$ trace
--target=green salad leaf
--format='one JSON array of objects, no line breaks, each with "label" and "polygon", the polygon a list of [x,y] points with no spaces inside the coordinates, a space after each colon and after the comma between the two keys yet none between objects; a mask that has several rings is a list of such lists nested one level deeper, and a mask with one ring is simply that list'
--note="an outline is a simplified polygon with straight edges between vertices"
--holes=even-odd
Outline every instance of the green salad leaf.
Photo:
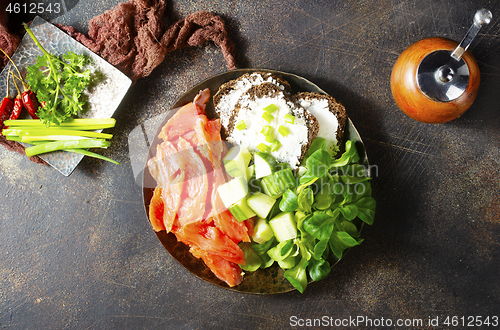
[{"label": "green salad leaf", "polygon": [[[245,255],[249,255],[248,266],[254,268],[258,263],[262,269],[268,267],[276,262],[284,271],[285,278],[301,293],[306,289],[309,280],[318,281],[329,275],[331,268],[331,262],[341,259],[347,250],[362,243],[358,226],[361,222],[354,222],[358,219],[369,225],[373,224],[376,206],[376,200],[371,196],[372,192],[368,170],[359,162],[360,158],[354,141],[346,141],[344,154],[335,159],[325,149],[325,140],[317,137],[311,145],[296,176],[298,184],[294,187],[288,187],[278,198],[266,219],[269,222],[278,212],[293,212],[298,234],[296,238],[281,242],[273,238],[262,245],[253,242],[243,248]],[[248,247],[255,252],[255,256],[248,252]]]},{"label": "green salad leaf", "polygon": [[306,268],[309,264],[308,260],[302,259],[297,265],[290,269],[287,269],[284,273],[284,277],[301,293],[303,293],[307,286],[308,282],[307,274],[306,272]]},{"label": "green salad leaf", "polygon": [[296,193],[292,190],[291,189],[287,189],[284,193],[279,203],[279,207],[282,212],[290,212],[295,211],[298,207],[298,197]]},{"label": "green salad leaf", "polygon": [[260,268],[264,262],[257,252],[251,248],[251,243],[247,242],[241,242],[239,245],[243,252],[245,257],[245,263],[244,265],[240,265],[240,268],[245,271],[250,271],[248,272],[254,271]]},{"label": "green salad leaf", "polygon": [[314,200],[314,195],[312,189],[308,187],[308,188],[304,189],[299,193],[298,198],[298,210],[300,210],[306,213],[310,213],[312,209],[312,207]]},{"label": "green salad leaf", "polygon": [[327,239],[331,236],[334,229],[335,222],[338,217],[338,210],[333,211],[330,210],[326,211],[318,211],[313,213],[311,217],[304,221],[303,226],[306,232],[319,240]]},{"label": "green salad leaf", "polygon": [[311,154],[318,150],[325,150],[326,146],[326,140],[323,138],[318,137],[314,139],[308,149],[305,155],[302,163],[305,164],[305,163]]},{"label": "green salad leaf", "polygon": [[310,276],[313,281],[318,281],[326,277],[330,272],[331,267],[329,262],[322,258],[318,258],[320,259],[312,259],[309,266],[308,271],[309,276]]}]

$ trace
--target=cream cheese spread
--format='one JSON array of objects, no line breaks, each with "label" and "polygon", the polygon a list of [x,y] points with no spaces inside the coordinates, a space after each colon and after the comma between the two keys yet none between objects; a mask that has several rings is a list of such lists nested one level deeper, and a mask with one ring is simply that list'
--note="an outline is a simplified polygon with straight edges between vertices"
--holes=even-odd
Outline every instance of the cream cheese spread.
[{"label": "cream cheese spread", "polygon": [[[257,146],[262,143],[269,145],[272,143],[266,142],[266,137],[262,132],[263,126],[271,126],[275,139],[279,141],[281,145],[277,150],[268,152],[279,162],[284,162],[289,163],[292,169],[296,169],[299,165],[299,161],[302,154],[302,146],[308,143],[308,128],[304,114],[304,109],[289,101],[281,94],[270,96],[265,96],[253,100],[247,95],[240,96],[238,113],[235,123],[244,121],[246,128],[240,130],[235,128],[227,138],[229,142],[246,147],[251,152],[255,152],[259,151]],[[263,118],[264,108],[273,103],[278,109],[271,114],[274,118],[269,122]],[[285,121],[285,114],[296,116],[293,124]],[[286,136],[282,136],[278,131],[281,126],[287,127],[288,133]]]},{"label": "cream cheese spread", "polygon": [[[279,87],[282,91],[286,88],[276,80],[270,73],[264,74],[257,73],[253,73],[248,76],[243,76],[235,81],[233,88],[230,93],[222,96],[220,101],[218,105],[218,111],[221,116],[220,117],[222,126],[227,127],[229,124],[230,119],[230,115],[243,94],[249,90],[252,86],[256,86],[266,82],[272,83]],[[229,114],[225,117],[224,114]]]},{"label": "cream cheese spread", "polygon": [[335,154],[337,153],[338,149],[337,132],[339,123],[337,117],[329,109],[329,103],[327,99],[300,99],[299,104],[305,109],[315,116],[319,124],[319,130],[317,136],[326,139],[326,150]]}]

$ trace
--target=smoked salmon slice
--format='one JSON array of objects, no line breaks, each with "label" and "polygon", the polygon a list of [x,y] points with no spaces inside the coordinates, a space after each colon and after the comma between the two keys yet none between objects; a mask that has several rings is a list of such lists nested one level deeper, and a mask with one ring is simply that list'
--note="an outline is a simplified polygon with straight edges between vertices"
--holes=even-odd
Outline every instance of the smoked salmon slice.
[{"label": "smoked salmon slice", "polygon": [[225,282],[231,287],[238,285],[243,281],[243,273],[240,267],[236,264],[218,256],[202,250],[196,246],[190,247],[190,252],[197,258],[201,258],[204,262],[212,271],[216,277]]},{"label": "smoked salmon slice", "polygon": [[227,236],[222,233],[219,229],[213,226],[200,223],[192,223],[182,227],[178,230],[174,232],[178,240],[190,246],[196,246],[202,250],[218,256],[234,263],[244,265],[245,263],[244,253],[238,245]]},{"label": "smoked salmon slice", "polygon": [[206,202],[208,190],[208,180],[206,168],[202,160],[189,143],[181,137],[177,143],[177,147],[180,156],[186,165],[185,169],[184,186],[184,190],[182,196],[182,202],[178,210],[178,219],[180,226],[184,226],[193,222],[202,221],[205,213]]},{"label": "smoked salmon slice", "polygon": [[163,220],[166,232],[170,232],[176,226],[180,226],[178,219],[178,213],[181,203],[182,193],[185,181],[185,172],[181,172],[178,176],[173,179],[169,185],[165,188],[163,190],[162,198],[164,202],[164,213]]},{"label": "smoked salmon slice", "polygon": [[159,136],[163,141],[156,147],[157,154],[148,161],[149,171],[157,183],[150,205],[150,220],[155,231],[165,230],[174,233],[178,241],[188,245],[193,256],[202,260],[215,275],[230,286],[239,285],[243,279],[243,274],[239,265],[245,264],[244,253],[238,245],[241,241],[250,242],[249,231],[253,230],[253,223],[246,221],[239,223],[222,203],[216,189],[227,181],[222,161],[227,149],[220,136],[221,124],[219,119],[208,120],[205,113],[206,102],[210,99],[210,92],[207,88],[198,94],[193,101],[178,109],[161,130]]},{"label": "smoked salmon slice", "polygon": [[[213,169],[221,166],[221,158],[224,147],[220,137],[220,129],[221,127],[219,119],[213,120],[208,120],[204,114],[200,114],[196,120],[192,120],[192,130],[185,132],[182,136],[191,143],[196,150],[206,161],[210,165],[206,169]],[[218,128],[217,132],[213,131]]]},{"label": "smoked salmon slice", "polygon": [[214,223],[217,228],[223,233],[229,237],[237,243],[242,241],[245,242],[250,242],[250,238],[248,234],[248,229],[244,222],[238,222],[230,212],[228,209],[214,216]]},{"label": "smoked salmon slice", "polygon": [[150,203],[149,210],[149,215],[150,221],[154,231],[158,232],[166,229],[163,220],[164,206],[164,202],[162,198],[162,188],[156,187],[154,190],[152,198]]},{"label": "smoked salmon slice", "polygon": [[208,121],[205,115],[205,103],[201,102],[207,102],[210,96],[210,92],[209,89],[205,89],[198,94],[193,101],[179,108],[176,112],[168,121],[164,126],[159,134],[159,138],[165,140],[170,140],[178,136],[180,136],[192,130],[197,125],[197,121]]},{"label": "smoked salmon slice", "polygon": [[164,203],[163,212],[163,219],[165,231],[170,232],[176,220],[178,211],[181,201],[181,195],[183,190],[185,173],[185,163],[175,146],[170,141],[165,141],[157,146],[157,153],[155,157],[151,158],[148,164],[150,172],[157,182],[162,191],[161,195]]}]

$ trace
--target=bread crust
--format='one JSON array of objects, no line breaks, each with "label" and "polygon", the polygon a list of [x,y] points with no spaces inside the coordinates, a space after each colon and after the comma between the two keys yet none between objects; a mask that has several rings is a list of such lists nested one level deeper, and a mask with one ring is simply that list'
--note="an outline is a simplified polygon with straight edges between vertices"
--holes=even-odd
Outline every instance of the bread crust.
[{"label": "bread crust", "polygon": [[226,140],[230,137],[235,128],[236,121],[239,113],[244,107],[246,111],[251,110],[251,102],[255,104],[255,100],[267,97],[275,98],[277,97],[285,101],[289,107],[293,111],[293,115],[304,118],[307,128],[307,142],[301,145],[301,155],[297,162],[300,164],[313,140],[317,137],[321,124],[312,113],[300,105],[300,100],[328,100],[328,110],[337,117],[338,124],[336,133],[337,141],[337,147],[340,149],[348,117],[344,106],[332,97],[328,95],[312,92],[302,92],[292,95],[291,87],[289,83],[280,76],[275,74],[261,71],[255,71],[257,72],[247,73],[236,79],[227,82],[222,85],[213,97],[215,111],[221,119],[222,128],[221,133],[222,138]]},{"label": "bread crust", "polygon": [[[245,94],[251,102],[264,97],[282,97],[288,104],[292,110],[294,116],[304,119],[308,132],[308,138],[306,143],[301,146],[301,155],[297,162],[300,164],[308,149],[313,140],[315,139],[319,131],[319,124],[317,120],[310,112],[306,110],[294,101],[292,96],[287,90],[282,90],[276,85],[272,83],[264,83],[250,88]],[[236,106],[235,111],[235,115],[231,124],[228,128],[228,135],[230,135],[235,125],[235,119],[242,107],[246,106],[244,99],[243,97]]]},{"label": "bread crust", "polygon": [[[226,139],[234,128],[235,118],[237,118],[238,110],[236,106],[240,96],[247,92],[252,87],[266,82],[271,83],[279,87],[284,92],[289,95],[291,94],[291,87],[289,83],[279,75],[273,73],[262,71],[254,71],[256,72],[246,73],[236,79],[227,82],[221,85],[213,97],[213,102],[216,114],[222,119],[221,138]],[[236,99],[235,102],[230,101],[229,107],[221,105],[230,98],[232,99]],[[226,120],[223,118],[229,118]]]},{"label": "bread crust", "polygon": [[301,92],[293,95],[294,102],[300,104],[300,100],[308,100],[312,101],[317,100],[328,100],[328,110],[333,114],[334,114],[338,121],[337,134],[337,145],[340,149],[342,143],[346,125],[348,117],[345,107],[333,97],[329,95],[311,92]]},{"label": "bread crust", "polygon": [[214,108],[215,106],[216,110],[222,99],[230,94],[234,92],[238,89],[238,83],[246,80],[248,81],[257,83],[258,79],[262,79],[264,83],[267,79],[267,82],[274,82],[278,86],[284,91],[291,94],[291,87],[289,83],[280,76],[272,73],[261,71],[257,71],[250,73],[246,73],[236,79],[227,82],[221,85],[216,93],[213,97]]}]

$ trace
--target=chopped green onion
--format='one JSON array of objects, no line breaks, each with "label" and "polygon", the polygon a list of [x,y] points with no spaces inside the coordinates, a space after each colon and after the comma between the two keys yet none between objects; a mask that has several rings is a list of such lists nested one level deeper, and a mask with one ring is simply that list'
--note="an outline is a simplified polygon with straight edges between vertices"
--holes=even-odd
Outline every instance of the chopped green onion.
[{"label": "chopped green onion", "polygon": [[[114,127],[116,122],[115,118],[79,118],[75,119],[71,119],[63,122],[58,126],[54,125],[50,127],[61,127],[74,129],[87,130],[91,130],[109,128]],[[16,127],[25,126],[41,128],[47,127],[48,126],[38,119],[18,119],[16,120],[5,120],[4,123],[5,126],[9,126]]]},{"label": "chopped green onion", "polygon": [[237,124],[236,122],[236,128],[241,131],[242,130],[246,128],[246,124],[245,124],[244,120],[240,120]]},{"label": "chopped green onion", "polygon": [[271,113],[275,112],[278,108],[275,104],[271,104],[267,106],[262,109],[266,112]]},{"label": "chopped green onion", "polygon": [[18,136],[5,136],[6,140],[12,141],[21,142],[21,138]]},{"label": "chopped green onion", "polygon": [[271,143],[275,141],[275,137],[274,134],[270,134],[266,136],[265,139],[266,142]]},{"label": "chopped green onion", "polygon": [[50,140],[55,141],[62,141],[75,140],[90,139],[89,137],[70,135],[47,135],[35,136],[21,135],[21,142],[30,143],[34,141],[46,141]]},{"label": "chopped green onion", "polygon": [[261,131],[261,132],[265,137],[266,142],[272,143],[275,139],[273,126],[265,125]]},{"label": "chopped green onion", "polygon": [[120,163],[114,160],[96,153],[89,151],[85,149],[77,148],[70,148],[68,149],[64,149],[64,151],[76,153],[91,157],[103,160],[119,165]]},{"label": "chopped green onion", "polygon": [[29,157],[40,154],[60,150],[70,149],[77,148],[95,148],[99,147],[102,148],[110,146],[110,142],[102,139],[85,139],[83,140],[79,140],[59,141],[49,142],[41,144],[36,144],[35,146],[29,147],[25,149],[26,155]]},{"label": "chopped green onion", "polygon": [[262,152],[266,152],[266,153],[270,151],[270,147],[267,145],[263,143],[261,143],[256,147]]},{"label": "chopped green onion", "polygon": [[32,146],[25,149],[27,157],[59,150],[76,153],[108,161],[115,164],[119,163],[107,157],[85,150],[88,148],[105,148],[109,146],[111,142],[104,140],[112,138],[113,135],[94,131],[114,127],[116,121],[112,118],[100,119],[101,118],[83,119],[71,119],[58,125],[47,126],[41,120],[26,119],[8,120],[4,121],[12,127],[2,130],[2,134],[9,140],[30,143]]},{"label": "chopped green onion", "polygon": [[290,114],[285,114],[285,118],[284,118],[286,123],[294,124],[295,118],[296,117]]},{"label": "chopped green onion", "polygon": [[18,135],[25,137],[32,136],[60,136],[58,135],[65,136],[73,136],[90,137],[106,139],[110,139],[114,136],[111,134],[94,132],[92,131],[77,130],[71,129],[64,129],[57,127],[52,127],[50,128],[34,128],[19,130]]},{"label": "chopped green onion", "polygon": [[274,121],[274,117],[271,113],[267,112],[264,112],[262,116],[262,118],[264,118],[269,124],[273,119]]},{"label": "chopped green onion", "polygon": [[280,144],[279,140],[275,140],[271,145],[271,151],[277,151],[281,146],[281,142]]},{"label": "chopped green onion", "polygon": [[[66,148],[68,149],[64,149],[64,151],[69,152],[76,153],[95,158],[107,161],[115,164],[120,165],[120,163],[114,160],[96,153],[90,151],[85,149],[77,148]],[[33,145],[37,145],[44,144],[50,142],[54,142],[52,141],[33,141],[29,143]],[[11,140],[21,142],[21,138],[17,137],[7,137],[7,140]]]},{"label": "chopped green onion", "polygon": [[273,127],[268,125],[265,125],[261,131],[261,133],[265,135],[266,136],[267,136],[273,133]]},{"label": "chopped green onion", "polygon": [[4,128],[1,133],[2,133],[2,135],[7,137],[8,136],[19,136],[19,129],[11,128]]},{"label": "chopped green onion", "polygon": [[289,133],[289,132],[288,128],[282,125],[280,125],[279,129],[278,127],[278,132],[284,137],[286,137]]}]

